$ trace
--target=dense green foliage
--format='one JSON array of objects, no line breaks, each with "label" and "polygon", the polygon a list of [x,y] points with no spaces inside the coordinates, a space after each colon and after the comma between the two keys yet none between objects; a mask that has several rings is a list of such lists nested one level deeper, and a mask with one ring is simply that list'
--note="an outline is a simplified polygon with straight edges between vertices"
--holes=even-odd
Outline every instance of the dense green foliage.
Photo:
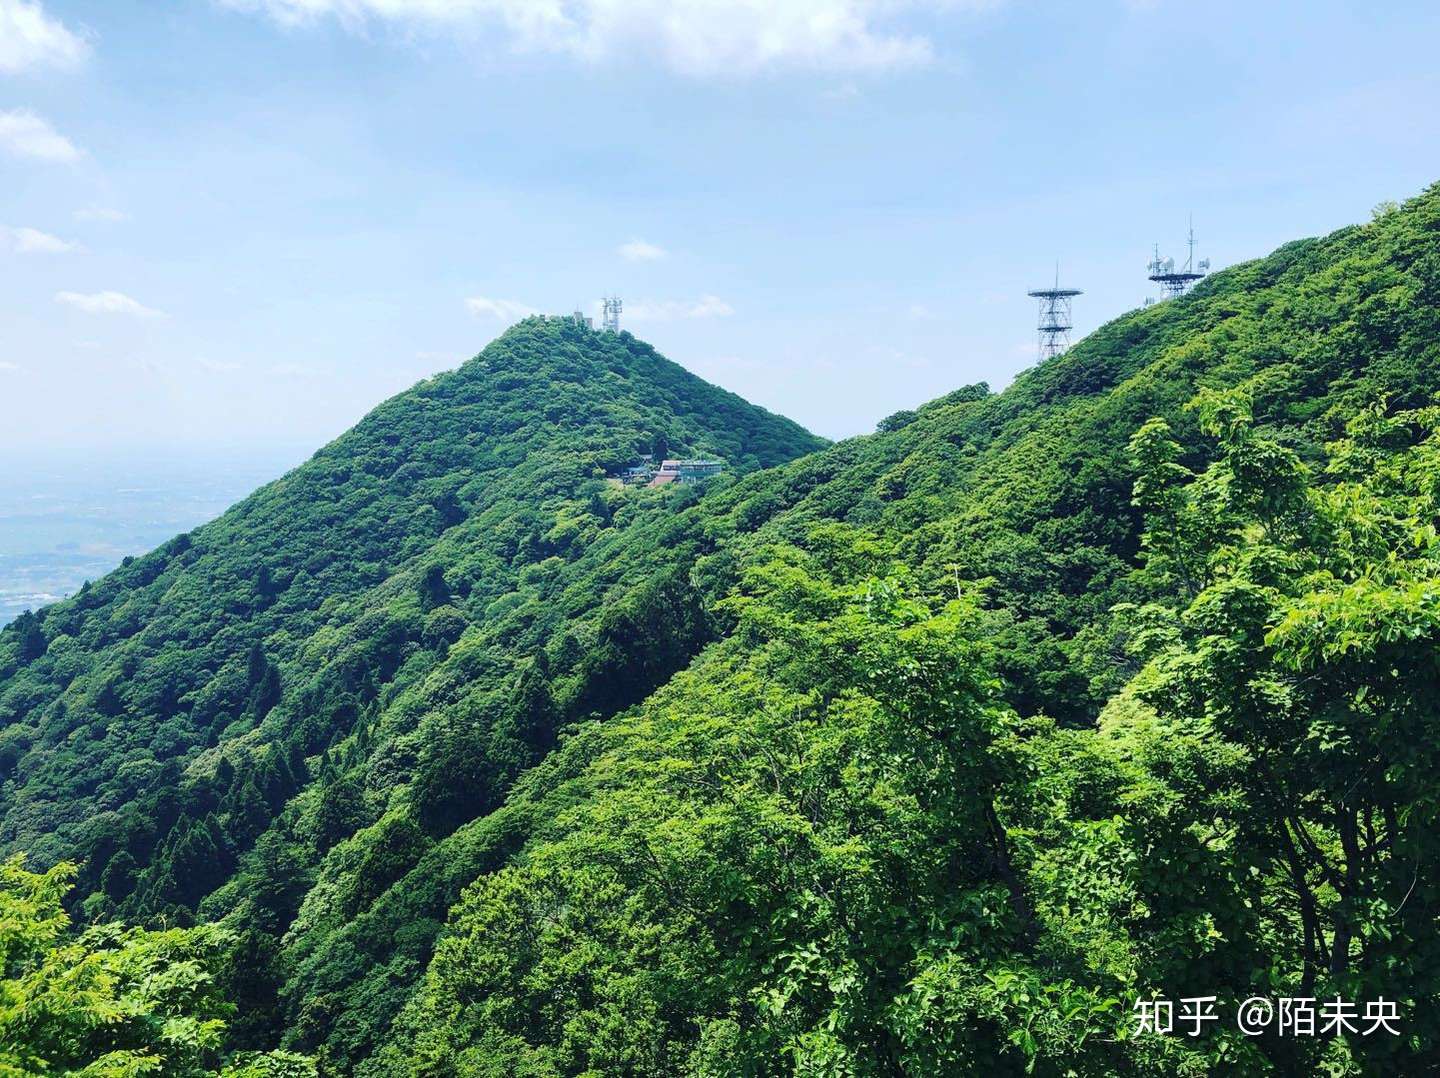
[{"label": "dense green foliage", "polygon": [[[347,875],[334,911],[343,922],[366,908],[413,865],[432,835],[495,806],[516,774],[541,756],[565,717],[609,712],[640,698],[685,663],[701,644],[682,570],[694,550],[668,542],[669,512],[695,492],[621,492],[602,479],[664,438],[677,451],[718,456],[736,473],[780,462],[823,444],[800,429],[695,378],[627,334],[609,338],[561,321],[528,319],[456,372],[433,379],[383,405],[311,461],[207,525],[130,564],[68,601],[19,620],[0,637],[0,767],[5,775],[3,837],[40,860],[77,857],[84,916],[186,923],[198,914],[239,924],[241,1035],[261,1041],[275,1036],[276,949],[328,850],[360,830],[332,871]],[[530,677],[538,691],[512,707],[510,692],[560,625],[571,635],[556,657],[568,678],[555,701],[546,678]],[[646,535],[646,550],[610,559],[599,554],[622,532]],[[346,763],[373,736],[375,776],[362,780]],[[413,798],[386,809],[420,767]],[[420,926],[413,945],[423,954],[434,931]],[[428,916],[441,918],[448,903],[438,897]]]},{"label": "dense green foliage", "polygon": [[[885,420],[876,434],[819,450],[804,432],[689,377],[636,342],[541,319],[524,322],[459,371],[402,394],[302,468],[212,523],[0,634],[0,835],[44,859],[83,857],[81,916],[223,924],[235,1045],[317,1052],[324,1070],[370,1075],[1067,1073],[1421,1073],[1439,1062],[1436,854],[1440,516],[1440,190],[1371,221],[1213,275],[1186,297],[1125,315],[996,396],[980,385]],[[1246,1038],[1225,1022],[1202,1038],[1133,1036],[1135,999],[1214,994],[1398,1000],[1402,1036]],[[601,479],[657,440],[726,458],[732,473],[700,490],[621,491]]]},{"label": "dense green foliage", "polygon": [[[584,731],[518,787],[511,805],[533,801],[534,832],[522,856],[469,889],[376,1074],[769,1073],[778,1061],[802,1074],[972,1073],[982,1068],[1045,1073],[1415,1073],[1436,1057],[1436,1029],[1424,1012],[1440,991],[1435,882],[1422,869],[1436,854],[1437,687],[1440,682],[1440,410],[1359,412],[1325,455],[1324,484],[1288,449],[1253,428],[1253,383],[1194,399],[1201,426],[1220,440],[1216,458],[1199,476],[1185,471],[1163,420],[1145,424],[1132,441],[1139,502],[1148,508],[1143,570],[1159,599],[1124,614],[1143,667],[1095,726],[1068,730],[1003,705],[973,588],[946,601],[883,560],[884,545],[831,527],[811,532],[806,546],[762,549],[723,608],[739,615],[734,633],[634,713]],[[1250,1039],[1224,1027],[1208,1040],[1133,1038],[1129,1002],[1152,994],[1397,999],[1408,1022],[1402,1037]]]},{"label": "dense green foliage", "polygon": [[62,863],[41,874],[27,872],[16,858],[0,865],[0,1075],[74,1075],[89,1078],[128,1078],[139,1074],[168,1078],[197,1078],[214,1074],[230,1078],[315,1078],[313,1063],[292,1053],[248,1053],[223,1063],[221,1055],[227,1018],[235,1011],[218,992],[216,974],[226,960],[222,934],[211,926],[150,932],[103,924],[75,934],[60,902],[74,875],[74,866]]}]

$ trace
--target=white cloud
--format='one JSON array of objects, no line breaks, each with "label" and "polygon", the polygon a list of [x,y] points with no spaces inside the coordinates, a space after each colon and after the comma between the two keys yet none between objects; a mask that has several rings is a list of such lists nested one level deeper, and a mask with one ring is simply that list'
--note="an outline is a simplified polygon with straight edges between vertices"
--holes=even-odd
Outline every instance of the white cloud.
[{"label": "white cloud", "polygon": [[624,315],[637,321],[664,321],[680,319],[693,319],[730,316],[734,313],[733,306],[714,295],[706,295],[695,301],[651,301],[643,300],[627,302],[624,308]]},{"label": "white cloud", "polygon": [[220,0],[233,9],[263,13],[281,25],[297,27],[330,17],[357,31],[372,21],[439,32],[496,32],[512,51],[561,53],[589,61],[648,56],[675,71],[693,77],[734,76],[784,68],[835,71],[877,71],[928,63],[933,51],[930,39],[899,24],[904,13],[990,8],[999,0]]},{"label": "white cloud", "polygon": [[62,290],[55,295],[55,301],[70,306],[86,314],[118,314],[144,318],[163,317],[163,312],[146,307],[134,299],[122,293],[114,291],[103,291],[89,294],[85,294]]},{"label": "white cloud", "polygon": [[242,364],[226,361],[219,361],[201,357],[197,362],[199,366],[211,372],[220,373],[234,372],[242,369]]},{"label": "white cloud", "polygon": [[82,62],[89,55],[89,46],[85,39],[71,32],[62,23],[46,14],[40,3],[26,0],[0,0],[0,72],[13,74],[44,67],[71,68]]},{"label": "white cloud", "polygon": [[56,131],[46,120],[27,109],[0,110],[0,147],[13,156],[60,163],[71,163],[80,159],[82,152],[68,139]]},{"label": "white cloud", "polygon": [[483,316],[488,315],[507,322],[513,322],[537,313],[535,309],[517,301],[497,298],[481,297],[477,296],[465,299],[466,308],[473,314]]},{"label": "white cloud", "polygon": [[858,100],[862,95],[860,88],[853,82],[847,82],[840,85],[828,88],[820,93],[821,100],[833,104],[845,104]]},{"label": "white cloud", "polygon": [[316,373],[314,369],[300,364],[288,363],[274,365],[271,369],[272,373],[279,376],[304,378],[313,377]]},{"label": "white cloud", "polygon": [[697,302],[690,304],[684,313],[684,317],[695,318],[732,315],[734,311],[732,306],[714,295],[708,295],[703,297]]},{"label": "white cloud", "polygon": [[875,346],[869,349],[870,354],[876,358],[876,362],[886,367],[892,368],[898,366],[902,366],[913,369],[924,369],[932,366],[932,361],[926,356],[913,354],[899,349],[887,346]]},{"label": "white cloud", "polygon": [[22,371],[24,368],[14,362],[6,361],[0,361],[0,372],[14,373]]},{"label": "white cloud", "polygon": [[126,221],[130,219],[129,215],[120,210],[98,205],[93,205],[73,211],[73,216],[76,221],[113,223]]},{"label": "white cloud", "polygon": [[635,238],[617,247],[617,252],[623,258],[629,261],[654,261],[664,259],[669,253],[664,249],[641,239]]},{"label": "white cloud", "polygon": [[11,248],[15,253],[26,254],[51,254],[75,252],[82,249],[80,245],[33,228],[21,227],[12,229],[0,228],[0,235],[7,239]]},{"label": "white cloud", "polygon": [[766,360],[753,357],[730,356],[725,356],[695,359],[687,359],[684,365],[694,373],[711,380],[728,378],[738,373],[753,374],[773,369],[773,365]]}]

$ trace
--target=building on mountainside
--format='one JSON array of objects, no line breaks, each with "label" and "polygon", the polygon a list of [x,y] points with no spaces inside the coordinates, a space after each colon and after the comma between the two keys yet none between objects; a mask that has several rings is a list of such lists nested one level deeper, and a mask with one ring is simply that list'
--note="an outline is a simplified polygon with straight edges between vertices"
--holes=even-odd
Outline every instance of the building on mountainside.
[{"label": "building on mountainside", "polygon": [[699,483],[723,473],[724,465],[722,461],[702,459],[667,459],[662,461],[658,470],[648,484],[651,488],[674,483],[689,485]]},{"label": "building on mountainside", "polygon": [[722,474],[724,470],[724,461],[711,459],[689,459],[667,458],[656,465],[652,459],[644,459],[607,476],[607,480],[614,485],[630,487],[635,486],[659,487],[675,483],[682,485],[693,485]]},{"label": "building on mountainside", "polygon": [[648,484],[657,472],[651,462],[647,461],[623,469],[619,474],[613,477],[626,486]]}]

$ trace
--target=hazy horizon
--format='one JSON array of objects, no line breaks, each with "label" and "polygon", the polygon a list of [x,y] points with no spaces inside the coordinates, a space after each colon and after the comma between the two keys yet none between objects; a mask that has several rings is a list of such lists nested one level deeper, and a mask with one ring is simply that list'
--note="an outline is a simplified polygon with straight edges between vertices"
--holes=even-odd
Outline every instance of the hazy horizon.
[{"label": "hazy horizon", "polygon": [[0,626],[27,609],[38,609],[74,593],[85,580],[95,580],[114,569],[125,557],[142,555],[175,535],[212,520],[237,501],[302,462],[307,456],[252,447],[230,451],[192,452],[183,456],[149,451],[113,451],[104,455],[88,449],[48,449],[6,456],[7,468],[0,470]]}]

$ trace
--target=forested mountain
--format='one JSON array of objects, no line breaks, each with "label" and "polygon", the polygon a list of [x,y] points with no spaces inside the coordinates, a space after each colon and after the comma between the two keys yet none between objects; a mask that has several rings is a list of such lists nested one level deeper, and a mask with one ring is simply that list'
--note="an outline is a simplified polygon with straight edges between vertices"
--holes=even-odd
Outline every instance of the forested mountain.
[{"label": "forested mountain", "polygon": [[[412,591],[416,607],[430,616],[457,591],[470,610],[515,595],[519,569],[565,554],[611,520],[596,479],[663,441],[679,451],[712,452],[740,471],[776,464],[822,444],[796,426],[701,381],[632,338],[605,338],[563,321],[526,320],[456,373],[439,376],[386,403],[302,467],[258,492],[216,521],[128,564],[77,596],[15,626],[3,659],[6,787],[3,839],[44,859],[76,848],[98,813],[124,806],[145,788],[173,788],[180,772],[159,778],[166,760],[193,762],[198,752],[216,744],[267,743],[278,730],[300,755],[322,750],[355,707],[404,662],[406,626],[381,618],[399,592]],[[327,666],[332,686],[312,686],[309,701],[289,700],[266,732],[256,734],[301,668],[318,674]],[[441,581],[445,547],[467,550],[475,579]],[[363,609],[381,619],[355,633],[353,622]],[[431,632],[459,631],[433,615]]]},{"label": "forested mountain", "polygon": [[[486,626],[485,639],[456,652],[445,672],[456,708],[476,706],[505,693],[539,642],[570,620],[552,596],[557,574],[580,552],[649,513],[664,528],[668,505],[683,504],[688,491],[632,505],[603,483],[604,474],[658,448],[721,457],[734,474],[779,463],[824,444],[795,425],[701,381],[629,335],[597,335],[567,320],[528,319],[457,371],[431,379],[386,403],[304,465],[209,524],[125,565],[72,599],[16,621],[0,638],[0,801],[3,844],[41,863],[77,858],[84,917],[174,923],[223,910],[246,929],[242,967],[262,994],[274,991],[261,959],[294,914],[309,872],[334,842],[382,815],[373,790],[353,799],[329,748],[374,730],[385,707],[402,694],[407,707],[472,622]],[[438,790],[422,816],[428,827],[490,803],[555,733],[501,724],[488,747],[493,789]],[[599,707],[657,685],[700,645],[682,632],[659,640],[629,689],[596,667],[589,692]],[[624,580],[664,585],[657,572],[683,554],[656,548],[657,563],[593,559],[593,594]],[[427,761],[450,752],[429,726],[388,750],[408,778],[421,745]],[[314,832],[297,844],[270,825],[298,794],[305,798]],[[387,816],[380,830],[398,865],[412,836]],[[571,600],[589,615],[587,643],[605,628],[601,610],[583,595]],[[371,864],[360,886],[383,889],[392,870]],[[605,655],[572,639],[572,655],[600,664]]]},{"label": "forested mountain", "polygon": [[[75,913],[86,920],[218,922],[227,933],[236,1043],[313,1054],[333,1074],[1012,1074],[1423,1073],[1439,1061],[1436,843],[1440,614],[1440,189],[1370,221],[1212,275],[1188,296],[1124,315],[998,394],[971,386],[832,447],[679,371],[636,341],[547,320],[525,321],[467,365],[389,402],[308,464],[219,519],[0,634],[3,838],[38,861],[81,859]],[[1199,1037],[1133,1036],[1136,998],[1328,996],[1398,1002],[1401,1032],[1337,1037],[1243,1036],[1225,1019]],[[723,456],[732,473],[702,489],[622,491],[600,478],[664,438],[672,449]]]}]

